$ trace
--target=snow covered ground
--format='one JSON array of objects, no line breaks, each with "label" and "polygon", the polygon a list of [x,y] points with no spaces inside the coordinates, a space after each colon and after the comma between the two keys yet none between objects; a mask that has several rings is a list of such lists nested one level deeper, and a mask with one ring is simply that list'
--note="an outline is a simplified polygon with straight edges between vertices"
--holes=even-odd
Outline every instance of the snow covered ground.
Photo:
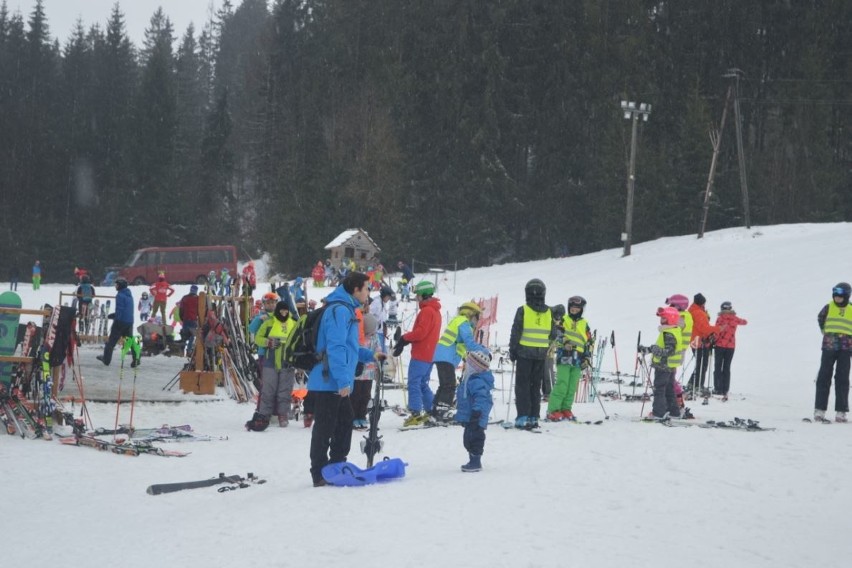
[{"label": "snow covered ground", "polygon": [[[541,436],[489,427],[481,474],[460,474],[466,456],[458,427],[400,433],[401,418],[387,411],[381,418],[386,454],[409,462],[408,477],[398,482],[361,488],[312,488],[308,471],[309,430],[298,425],[254,434],[242,429],[253,409],[230,401],[137,404],[134,422],[139,427],[190,423],[197,432],[229,440],[169,446],[192,451],[188,458],[128,457],[9,436],[0,437],[0,491],[6,539],[4,566],[158,566],[203,567],[344,565],[565,567],[724,566],[761,567],[844,566],[852,553],[847,523],[852,499],[848,478],[852,463],[852,426],[805,424],[800,419],[811,414],[821,343],[815,316],[838,281],[852,281],[852,264],[841,254],[852,237],[852,223],[732,229],[710,233],[702,240],[686,236],[633,245],[633,255],[622,259],[620,249],[567,258],[466,270],[440,284],[439,294],[446,313],[467,299],[500,295],[496,342],[506,344],[514,311],[523,301],[523,283],[536,276],[546,282],[548,304],[563,303],[574,293],[588,298],[587,317],[600,334],[617,333],[620,371],[632,372],[637,331],[648,344],[657,336],[655,310],[670,294],[703,292],[713,316],[725,299],[750,323],[739,330],[730,402],[689,403],[700,421],[746,417],[778,430],[763,433],[667,427],[630,421],[639,416],[640,403],[605,402],[610,419],[601,425],[545,424]],[[144,492],[149,484],[200,479],[252,471],[269,480],[267,484],[224,493],[208,488],[152,497]],[[59,286],[47,286],[38,293],[20,285],[25,308],[57,301]],[[161,356],[144,362],[158,388],[175,373],[171,361]],[[90,403],[95,426],[111,427],[115,419],[115,404]],[[598,402],[574,406],[584,420],[604,417]],[[495,414],[505,418],[509,392],[494,391]],[[84,350],[84,370],[95,367],[95,349]],[[350,459],[363,467],[356,432]],[[602,368],[616,370],[612,350],[608,350]],[[401,391],[386,391],[390,404],[402,401]],[[509,374],[496,375],[497,386],[508,388]]]}]

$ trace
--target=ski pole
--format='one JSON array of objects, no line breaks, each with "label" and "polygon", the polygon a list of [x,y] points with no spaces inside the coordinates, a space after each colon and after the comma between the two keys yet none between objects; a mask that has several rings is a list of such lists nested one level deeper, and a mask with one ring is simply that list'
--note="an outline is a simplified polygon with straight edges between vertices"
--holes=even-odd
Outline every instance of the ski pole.
[{"label": "ski pole", "polygon": [[614,355],[616,371],[616,380],[618,391],[619,396],[619,400],[622,398],[620,373],[619,364],[616,345],[615,338],[615,333],[612,329],[610,339],[610,344],[612,347]]},{"label": "ski pole", "polygon": [[510,377],[510,386],[509,391],[510,395],[507,401],[507,406],[506,423],[509,423],[510,405],[511,405],[513,388],[515,375],[515,363],[516,362],[512,361],[512,369]]},{"label": "ski pole", "polygon": [[118,392],[117,396],[116,409],[116,414],[114,430],[113,435],[113,442],[117,441],[116,440],[116,434],[118,430],[119,419],[119,415],[121,400],[121,392],[123,376],[124,369],[125,353],[122,351],[121,358],[119,380]]},{"label": "ski pole", "polygon": [[600,404],[600,405],[607,421],[610,417],[607,412],[602,401],[602,399],[600,395],[597,391],[597,389],[593,381],[592,385],[592,389],[595,393],[595,396]]},{"label": "ski pole", "polygon": [[641,366],[645,387],[644,392],[642,398],[642,405],[640,411],[640,418],[644,418],[644,408],[647,396],[648,388],[649,384],[651,380],[650,374],[650,370],[644,357],[644,355],[641,360]]},{"label": "ski pole", "polygon": [[641,342],[641,329],[638,334],[636,348],[636,354],[634,370],[633,377],[633,387],[632,396],[635,397],[636,383],[638,377],[639,363],[639,349]]}]

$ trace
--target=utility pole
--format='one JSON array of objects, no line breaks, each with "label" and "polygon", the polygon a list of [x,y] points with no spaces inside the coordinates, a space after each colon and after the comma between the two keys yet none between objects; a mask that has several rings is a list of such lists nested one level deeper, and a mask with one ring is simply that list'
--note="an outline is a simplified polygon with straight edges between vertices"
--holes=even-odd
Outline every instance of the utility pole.
[{"label": "utility pole", "polygon": [[621,106],[624,118],[632,121],[631,145],[629,163],[629,170],[627,182],[627,205],[625,227],[625,231],[622,235],[624,246],[623,256],[629,256],[631,253],[632,235],[632,224],[634,197],[635,177],[635,158],[636,154],[638,122],[641,115],[643,121],[646,122],[651,111],[651,104],[638,103],[631,101],[621,101]]},{"label": "utility pole", "polygon": [[719,130],[714,132],[711,127],[710,138],[713,149],[713,154],[704,198],[703,207],[702,219],[697,238],[703,238],[706,227],[710,201],[715,175],[716,166],[721,145],[721,141],[725,126],[728,107],[732,96],[733,88],[729,87],[727,93]]},{"label": "utility pole", "polygon": [[750,229],[750,217],[747,178],[744,150],[742,136],[742,118],[739,103],[739,79],[745,74],[739,69],[731,67],[723,77],[735,78],[734,89],[734,106],[736,125],[736,133],[738,149],[738,155],[739,173],[743,204],[745,227]]}]

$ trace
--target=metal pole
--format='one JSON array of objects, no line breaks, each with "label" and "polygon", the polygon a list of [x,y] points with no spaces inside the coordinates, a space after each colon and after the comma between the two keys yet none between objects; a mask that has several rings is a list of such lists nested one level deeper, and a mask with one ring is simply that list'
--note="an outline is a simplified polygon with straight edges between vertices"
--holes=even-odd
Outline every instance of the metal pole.
[{"label": "metal pole", "polygon": [[632,127],[631,144],[629,166],[629,173],[627,183],[627,205],[625,231],[626,236],[624,244],[623,256],[629,256],[631,253],[632,231],[632,224],[634,197],[635,167],[636,141],[637,135],[638,113],[634,112],[632,115]]},{"label": "metal pole", "polygon": [[721,145],[721,141],[725,126],[728,107],[732,96],[732,89],[730,86],[728,90],[721,120],[719,132],[715,135],[711,130],[711,142],[713,146],[713,154],[704,198],[702,220],[697,239],[703,238],[706,226],[709,209],[709,204],[712,192],[718,157]]},{"label": "metal pole", "polygon": [[736,94],[734,100],[734,106],[736,122],[736,130],[738,149],[738,155],[740,182],[742,194],[744,213],[745,227],[750,229],[750,221],[749,202],[747,180],[746,168],[742,135],[742,119],[740,111],[738,86],[740,73],[736,73]]}]

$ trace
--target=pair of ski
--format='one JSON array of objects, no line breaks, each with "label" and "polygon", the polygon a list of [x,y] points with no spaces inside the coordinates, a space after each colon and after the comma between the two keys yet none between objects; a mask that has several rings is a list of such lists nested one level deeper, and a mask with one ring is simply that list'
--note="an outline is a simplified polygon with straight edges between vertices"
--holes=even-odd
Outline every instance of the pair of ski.
[{"label": "pair of ski", "polygon": [[535,434],[540,434],[544,431],[540,427],[536,428],[527,428],[529,427],[520,428],[516,427],[513,421],[500,420],[495,423],[500,426],[507,431],[514,430],[523,431]]},{"label": "pair of ski", "polygon": [[553,423],[579,424],[590,425],[600,425],[604,423],[604,420],[600,419],[595,421],[589,420],[566,419],[560,420],[555,420],[543,419],[542,422]]},{"label": "pair of ski", "polygon": [[146,441],[126,442],[122,443],[112,442],[91,436],[87,435],[77,435],[73,436],[60,438],[60,442],[64,445],[90,447],[102,451],[106,451],[120,455],[133,456],[138,456],[142,454],[147,454],[165,457],[184,457],[190,454],[187,452],[172,450],[167,450],[157,447]]},{"label": "pair of ski", "polygon": [[159,484],[155,484],[148,487],[146,492],[151,495],[157,495],[176,492],[189,489],[212,487],[218,485],[223,485],[217,492],[225,492],[234,489],[240,489],[249,487],[251,485],[258,485],[266,483],[266,480],[260,479],[254,474],[250,472],[244,477],[237,475],[226,476],[223,472],[217,477],[205,480],[186,482]]}]

